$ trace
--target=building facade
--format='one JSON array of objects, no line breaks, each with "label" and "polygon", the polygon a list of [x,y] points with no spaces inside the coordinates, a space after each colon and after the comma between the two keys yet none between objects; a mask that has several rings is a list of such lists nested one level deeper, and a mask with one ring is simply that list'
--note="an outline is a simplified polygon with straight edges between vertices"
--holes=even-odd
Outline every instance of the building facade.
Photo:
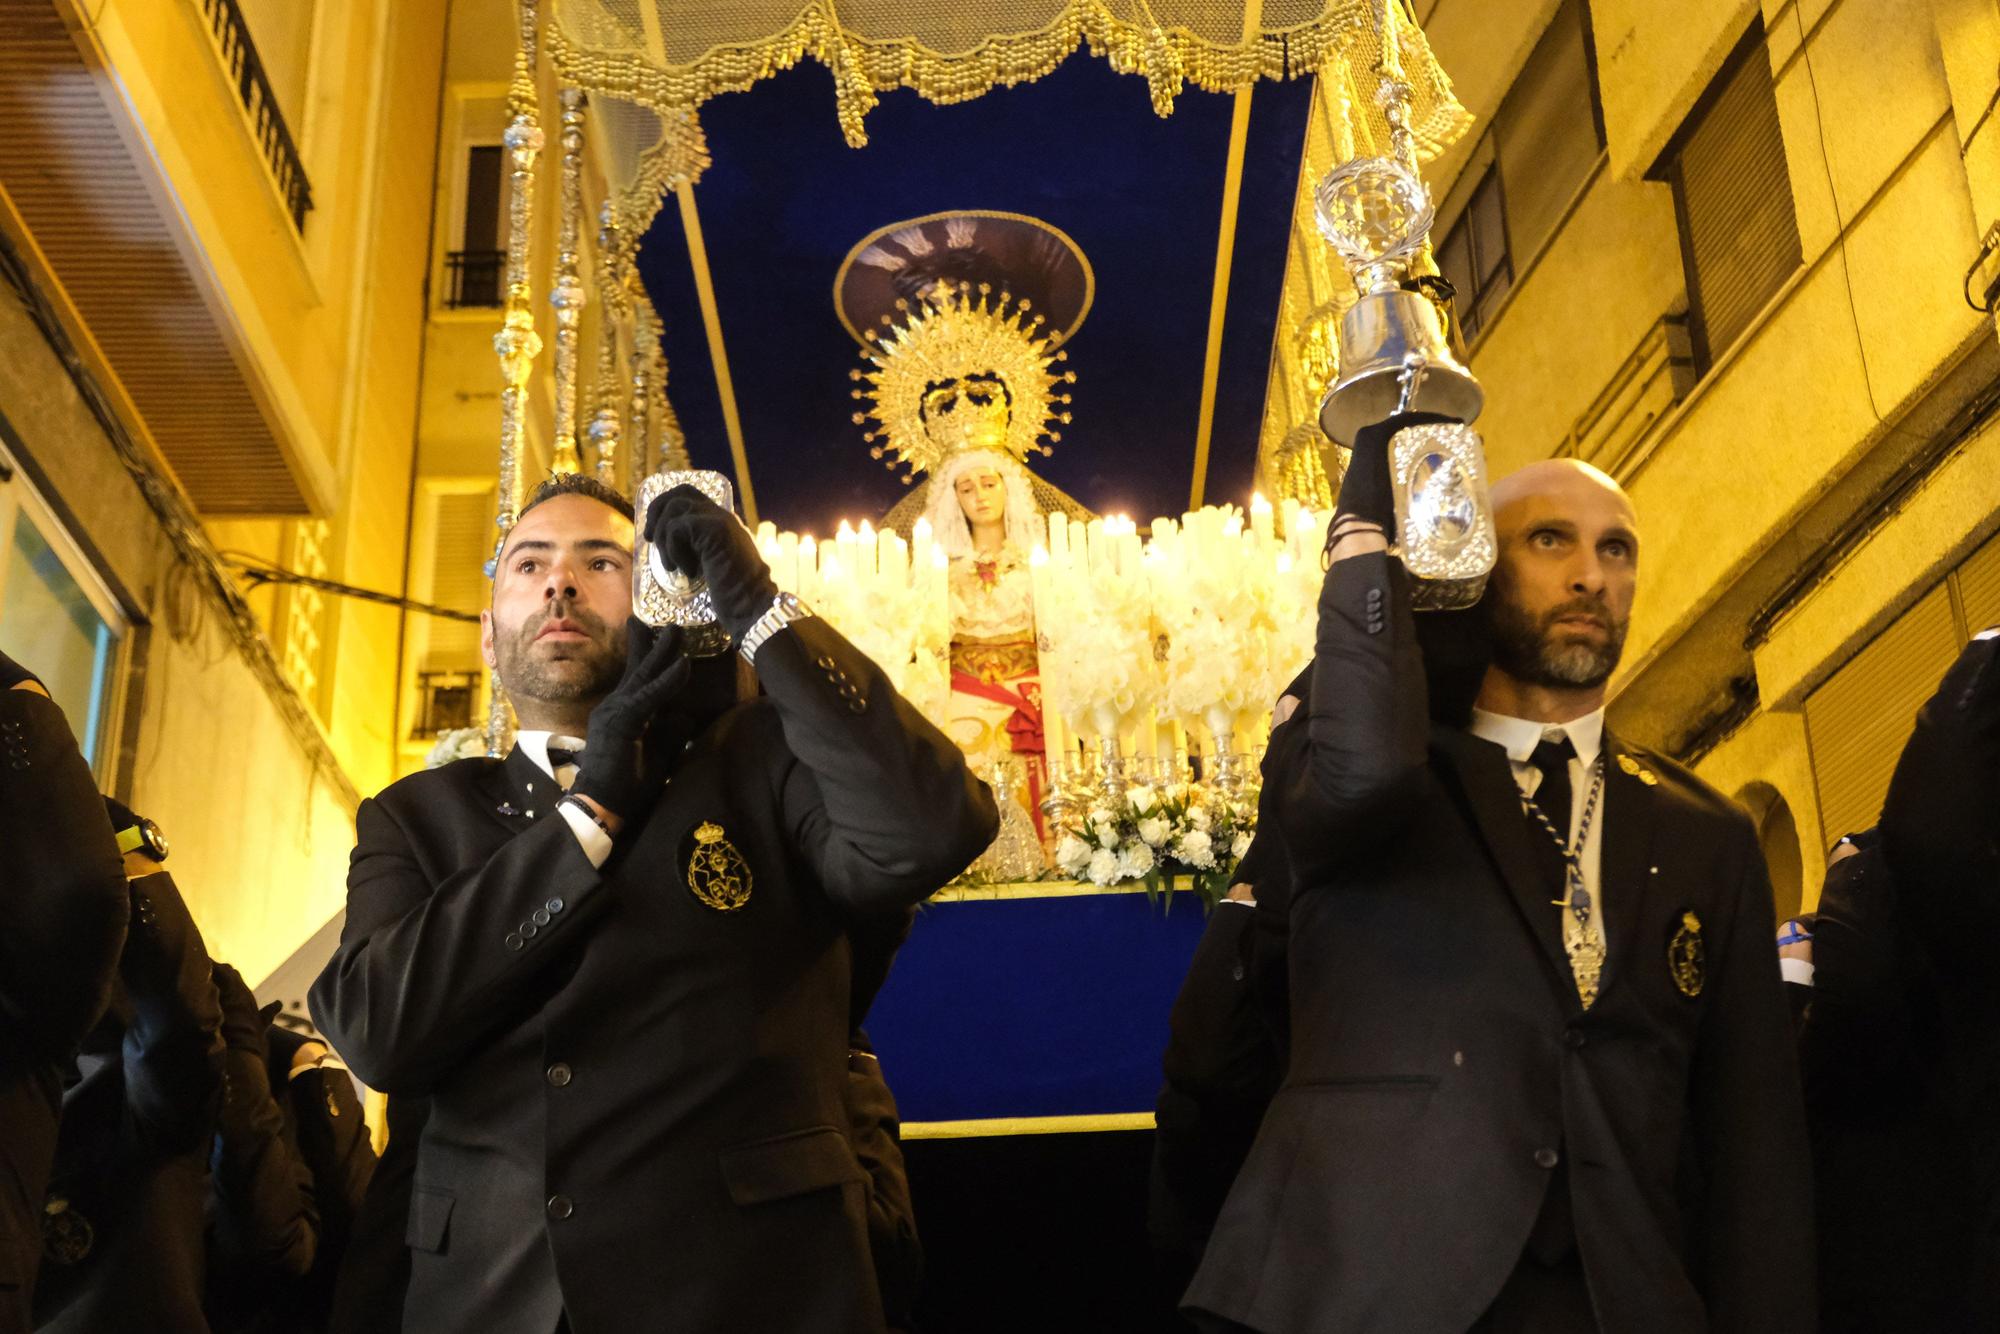
[{"label": "building facade", "polygon": [[[2000,11],[1988,0],[1722,0],[1547,0],[1495,6],[1471,0],[1420,0],[1415,11],[1479,127],[1432,169],[1437,265],[1455,286],[1463,350],[1489,395],[1479,423],[1496,476],[1540,457],[1577,456],[1605,469],[1632,493],[1642,522],[1641,592],[1610,716],[1626,734],[1683,758],[1759,818],[1782,914],[1815,903],[1829,842],[1873,822],[1916,708],[1969,635],[2000,620],[2000,351],[1991,310],[2000,204],[2000,129],[1994,126]],[[1280,331],[1261,448],[1270,467],[1331,370],[1311,331],[1340,300],[1334,273],[1300,232],[1287,276],[1288,332]],[[1309,141],[1301,175],[1300,217],[1327,150],[1324,131]]]},{"label": "building facade", "polygon": [[[509,185],[502,139],[519,42],[512,0],[397,5],[393,0],[0,0],[0,362],[0,646],[45,676],[89,751],[102,788],[163,825],[173,846],[172,865],[213,954],[296,1000],[307,980],[281,968],[317,931],[337,930],[357,800],[421,766],[442,729],[483,721],[487,698],[476,624],[494,540],[501,370],[496,358]],[[559,96],[546,70],[538,94],[547,145],[533,224],[535,323],[547,348],[557,340],[549,293],[559,224],[550,168],[560,150]],[[522,478],[547,474],[555,413],[549,352],[527,383]],[[584,380],[594,398],[631,398],[630,348]],[[604,179],[592,144],[582,154],[583,205],[593,230]],[[598,357],[599,301],[580,327],[580,356]]]}]

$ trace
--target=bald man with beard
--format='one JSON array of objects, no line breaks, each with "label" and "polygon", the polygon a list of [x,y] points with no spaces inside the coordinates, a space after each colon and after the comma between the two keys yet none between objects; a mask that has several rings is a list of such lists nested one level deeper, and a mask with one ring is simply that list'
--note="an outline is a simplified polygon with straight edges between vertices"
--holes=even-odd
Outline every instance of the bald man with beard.
[{"label": "bald man with beard", "polygon": [[1773,901],[1754,829],[1745,813],[1671,760],[1625,741],[1604,727],[1605,689],[1621,655],[1638,583],[1640,529],[1630,501],[1608,476],[1573,459],[1535,463],[1494,486],[1500,557],[1483,601],[1490,659],[1466,726],[1433,717],[1409,577],[1395,556],[1386,444],[1414,415],[1362,431],[1331,532],[1304,746],[1272,782],[1294,885],[1289,925],[1291,1048],[1287,1074],[1221,1216],[1185,1305],[1200,1329],[1274,1334],[1462,1334],[1466,1331],[1549,1334],[1778,1334],[1815,1328],[1810,1186],[1790,1022],[1772,949]]}]

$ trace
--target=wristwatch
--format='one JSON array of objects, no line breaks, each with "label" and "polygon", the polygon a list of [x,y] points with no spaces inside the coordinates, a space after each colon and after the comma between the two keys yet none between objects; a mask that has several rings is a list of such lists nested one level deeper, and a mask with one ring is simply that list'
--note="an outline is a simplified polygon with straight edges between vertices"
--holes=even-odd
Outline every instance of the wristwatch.
[{"label": "wristwatch", "polygon": [[793,593],[780,592],[768,610],[745,632],[739,650],[745,661],[754,664],[754,654],[777,631],[798,620],[811,617],[815,614]]},{"label": "wristwatch", "polygon": [[116,842],[121,853],[139,852],[155,863],[164,863],[168,856],[169,845],[159,826],[149,818],[140,817],[138,823],[118,832]]}]

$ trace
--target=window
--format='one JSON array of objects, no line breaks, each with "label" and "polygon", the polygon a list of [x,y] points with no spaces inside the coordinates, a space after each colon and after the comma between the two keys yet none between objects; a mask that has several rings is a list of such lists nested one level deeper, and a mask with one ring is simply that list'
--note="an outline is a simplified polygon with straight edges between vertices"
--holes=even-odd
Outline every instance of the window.
[{"label": "window", "polygon": [[[0,649],[38,675],[64,713],[87,760],[97,767],[107,751],[120,650],[128,623],[51,511],[18,472],[0,484]],[[10,469],[0,455],[0,477]]]},{"label": "window", "polygon": [[1697,371],[1703,375],[1725,354],[1801,264],[1801,244],[1762,26],[1754,23],[1663,156],[1661,172],[1672,186],[1682,245]]},{"label": "window", "polygon": [[1491,321],[1521,271],[1550,241],[1601,158],[1605,143],[1587,10],[1583,0],[1564,0],[1540,36],[1439,214],[1450,225],[1435,255],[1441,271],[1457,290],[1456,309],[1464,339],[1469,342]]},{"label": "window", "polygon": [[502,281],[505,256],[499,242],[502,206],[507,190],[505,149],[499,145],[474,145],[468,150],[459,248],[447,254],[450,283],[447,305],[452,308],[473,307],[497,307],[502,304]]},{"label": "window", "polygon": [[1440,271],[1456,290],[1455,309],[1463,339],[1468,342],[1475,338],[1513,284],[1513,268],[1508,243],[1505,210],[1498,166],[1488,167],[1457,221],[1435,253]]},{"label": "window", "polygon": [[1497,158],[1507,184],[1508,225],[1514,251],[1525,263],[1538,253],[1553,234],[1602,155],[1605,144],[1586,9],[1581,0],[1565,0],[1542,33],[1494,117],[1492,128]]}]

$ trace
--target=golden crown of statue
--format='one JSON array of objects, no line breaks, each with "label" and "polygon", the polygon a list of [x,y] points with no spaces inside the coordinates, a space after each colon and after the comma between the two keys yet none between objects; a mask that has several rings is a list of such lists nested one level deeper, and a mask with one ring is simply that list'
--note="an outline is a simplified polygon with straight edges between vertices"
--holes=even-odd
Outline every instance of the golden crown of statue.
[{"label": "golden crown of statue", "polygon": [[854,397],[871,405],[853,416],[856,425],[876,424],[864,433],[877,460],[893,453],[889,467],[907,466],[906,484],[965,449],[1001,450],[1020,462],[1035,453],[1047,454],[1062,435],[1057,427],[1070,421],[1068,384],[1075,383],[1075,372],[1057,368],[1068,356],[1059,346],[1063,332],[1045,328],[1046,316],[989,283],[938,281],[913,299],[897,299],[894,313],[880,316],[881,329],[864,330],[863,366],[852,371]]}]

